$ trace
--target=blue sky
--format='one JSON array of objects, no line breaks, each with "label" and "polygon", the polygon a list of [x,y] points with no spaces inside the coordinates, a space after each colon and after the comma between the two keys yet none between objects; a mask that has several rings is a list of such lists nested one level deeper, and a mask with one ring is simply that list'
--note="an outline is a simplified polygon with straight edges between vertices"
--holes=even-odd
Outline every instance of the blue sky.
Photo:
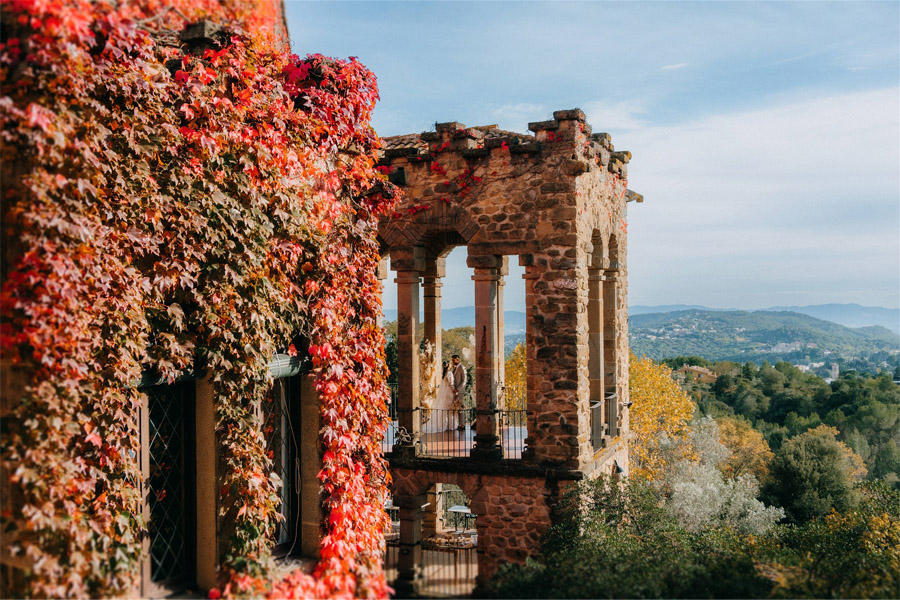
[{"label": "blue sky", "polygon": [[[632,151],[628,187],[645,195],[645,204],[629,206],[629,299],[631,304],[693,304],[741,308],[845,302],[893,307],[900,305],[900,3],[894,2],[645,2],[288,2],[288,21],[294,52],[357,57],[377,75],[382,99],[374,114],[374,127],[383,136],[430,130],[435,122],[460,121],[469,125],[498,124],[504,128],[526,132],[527,122],[548,119],[554,110],[576,107],[584,109],[595,131],[609,131],[617,148]],[[473,305],[464,252],[456,249],[449,259],[444,307]],[[518,271],[512,267],[507,287],[507,309],[523,310],[524,294]],[[385,294],[386,308],[396,301],[389,284]]]}]

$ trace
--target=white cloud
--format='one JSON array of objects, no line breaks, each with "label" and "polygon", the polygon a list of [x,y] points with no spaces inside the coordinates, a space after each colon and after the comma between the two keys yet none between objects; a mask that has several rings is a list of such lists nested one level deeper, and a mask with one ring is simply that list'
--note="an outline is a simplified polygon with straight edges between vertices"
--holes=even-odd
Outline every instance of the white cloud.
[{"label": "white cloud", "polygon": [[[722,293],[749,298],[761,290],[793,290],[794,296],[805,294],[810,302],[857,301],[894,306],[900,301],[900,122],[897,109],[900,89],[889,89],[793,101],[769,108],[719,115],[675,126],[638,128],[612,135],[615,145],[633,151],[629,172],[630,186],[647,198],[643,205],[630,207],[629,256],[633,303],[646,304],[681,302],[705,303]],[[672,298],[675,287],[692,297]]]},{"label": "white cloud", "polygon": [[674,70],[683,68],[689,65],[687,64],[689,63],[677,63],[675,64],[671,64],[660,67],[660,70]]},{"label": "white cloud", "polygon": [[647,122],[639,116],[646,113],[641,102],[615,102],[593,101],[585,104],[583,109],[592,125],[593,131],[602,132],[642,130],[647,127]]}]

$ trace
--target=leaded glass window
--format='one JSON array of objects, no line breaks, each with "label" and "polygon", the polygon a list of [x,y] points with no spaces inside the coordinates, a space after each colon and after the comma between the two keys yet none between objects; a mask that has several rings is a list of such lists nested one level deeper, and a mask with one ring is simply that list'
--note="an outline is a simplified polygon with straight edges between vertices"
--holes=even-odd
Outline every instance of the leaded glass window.
[{"label": "leaded glass window", "polygon": [[280,492],[281,504],[279,509],[282,517],[272,538],[277,553],[290,552],[299,533],[299,428],[299,376],[276,379],[272,388],[263,401],[262,409],[263,423],[263,432],[266,442],[268,455],[273,462],[273,471],[282,482]]},{"label": "leaded glass window", "polygon": [[144,425],[147,429],[146,456],[148,471],[146,477],[146,499],[149,509],[148,529],[151,588],[159,590],[177,590],[189,584],[193,571],[193,476],[194,456],[192,428],[194,383],[190,381],[144,388],[147,399],[145,407],[147,415]]}]

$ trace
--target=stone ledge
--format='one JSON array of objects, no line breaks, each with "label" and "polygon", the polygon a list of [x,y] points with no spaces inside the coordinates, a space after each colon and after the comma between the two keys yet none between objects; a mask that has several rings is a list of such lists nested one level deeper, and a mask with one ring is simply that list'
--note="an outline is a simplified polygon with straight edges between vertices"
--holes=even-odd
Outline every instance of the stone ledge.
[{"label": "stone ledge", "polygon": [[184,42],[200,40],[212,40],[214,35],[222,29],[218,24],[208,20],[201,20],[194,23],[189,24],[180,32],[179,37]]},{"label": "stone ledge", "polygon": [[466,159],[476,159],[485,158],[490,156],[490,152],[488,148],[468,148],[462,150],[461,153],[462,157]]},{"label": "stone ledge", "polygon": [[418,148],[404,147],[398,148],[391,148],[384,150],[383,156],[388,159],[393,158],[415,155],[419,153]]},{"label": "stone ledge", "polygon": [[609,133],[602,132],[590,135],[591,140],[595,141],[605,148],[610,149],[611,147],[611,137]]},{"label": "stone ledge", "polygon": [[450,132],[462,130],[466,129],[465,125],[459,122],[446,122],[444,123],[436,123],[435,126],[436,132]]},{"label": "stone ledge", "polygon": [[546,130],[557,130],[559,127],[559,121],[555,120],[542,121],[538,122],[532,122],[528,123],[528,130],[535,132]]},{"label": "stone ledge", "polygon": [[479,462],[466,457],[450,457],[444,458],[419,456],[414,458],[391,456],[387,458],[390,469],[401,468],[420,471],[428,471],[448,473],[528,477],[540,479],[570,480],[575,481],[584,479],[584,475],[581,471],[563,467],[548,467],[525,462],[521,460],[509,459],[487,462]]},{"label": "stone ledge", "polygon": [[613,159],[618,160],[626,164],[631,161],[632,155],[630,151],[622,151],[620,152],[616,152],[612,153]]},{"label": "stone ledge", "polygon": [[586,115],[581,109],[575,108],[576,109],[554,111],[553,116],[555,120],[571,120],[586,121]]},{"label": "stone ledge", "polygon": [[531,143],[525,143],[509,145],[510,154],[539,154],[542,150],[542,146],[540,142],[533,142]]}]

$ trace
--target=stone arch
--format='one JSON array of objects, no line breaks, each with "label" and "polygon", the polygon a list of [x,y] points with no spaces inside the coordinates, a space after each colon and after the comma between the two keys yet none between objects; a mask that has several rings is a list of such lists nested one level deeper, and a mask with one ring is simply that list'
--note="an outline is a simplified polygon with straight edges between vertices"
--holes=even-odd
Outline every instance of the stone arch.
[{"label": "stone arch", "polygon": [[463,241],[460,245],[467,244],[479,230],[479,226],[464,208],[458,205],[440,201],[434,201],[426,208],[404,218],[383,223],[379,230],[388,247],[411,246],[421,246],[439,234],[453,232],[457,233]]},{"label": "stone arch", "polygon": [[613,233],[609,235],[608,250],[609,270],[619,270],[619,243],[617,234]]},{"label": "stone arch", "polygon": [[620,305],[621,287],[619,240],[616,232],[609,235],[607,247],[608,254],[605,267],[603,287],[604,335],[603,345],[604,361],[605,426],[607,435],[612,439],[619,434],[619,406],[626,391],[621,384],[627,381],[627,369],[620,369],[621,364],[627,359],[627,352],[620,348],[620,337],[623,326],[622,322],[624,309]]},{"label": "stone arch", "polygon": [[461,488],[468,498],[472,500],[482,491],[483,487],[479,477],[471,474],[448,472],[424,471],[425,470],[415,471],[403,471],[403,476],[395,477],[392,482],[391,493],[396,496],[417,496],[425,493],[436,483],[454,484]]},{"label": "stone arch", "polygon": [[378,245],[379,251],[379,255],[381,259],[387,259],[390,255],[390,246],[380,233],[376,237],[376,241]]},{"label": "stone arch", "polygon": [[597,269],[601,269],[605,266],[604,262],[608,257],[608,245],[607,238],[599,227],[592,229],[590,243],[591,250],[588,253],[590,257],[590,268]]}]

